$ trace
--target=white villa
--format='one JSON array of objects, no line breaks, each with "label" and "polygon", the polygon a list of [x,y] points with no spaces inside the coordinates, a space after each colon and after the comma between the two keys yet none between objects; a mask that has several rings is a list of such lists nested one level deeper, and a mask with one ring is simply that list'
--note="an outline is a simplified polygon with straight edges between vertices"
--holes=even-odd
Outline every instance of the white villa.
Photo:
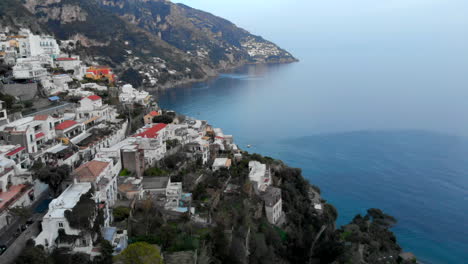
[{"label": "white villa", "polygon": [[267,188],[267,187],[271,185],[271,174],[269,170],[267,170],[267,166],[257,161],[250,161],[249,164],[249,177],[250,181],[254,183],[254,187],[257,192],[265,192]]},{"label": "white villa", "polygon": [[[73,209],[77,204],[82,196],[91,190],[91,183],[87,182],[82,183],[75,183],[70,186],[57,198],[52,201],[49,205],[49,209],[42,221],[42,232],[35,238],[36,245],[40,245],[44,246],[46,250],[51,251],[55,248],[63,246],[66,246],[75,252],[81,252],[89,254],[92,252],[93,246],[93,239],[90,234],[81,232],[83,231],[72,227],[71,227],[65,215],[65,211]],[[57,240],[60,233],[70,236],[74,236],[73,240],[64,245]]]},{"label": "white villa", "polygon": [[47,70],[42,66],[42,62],[41,61],[29,58],[22,58],[18,59],[16,64],[13,68],[13,77],[16,79],[30,79],[39,80],[47,76]]},{"label": "white villa", "polygon": [[127,85],[122,86],[120,95],[119,96],[119,100],[121,103],[128,104],[139,103],[137,104],[146,105],[150,101],[151,97],[148,92],[144,91],[139,91],[129,84],[125,84]]},{"label": "white villa", "polygon": [[216,171],[222,168],[227,168],[228,170],[231,166],[231,159],[225,158],[216,158],[212,166],[212,170],[215,171]]}]

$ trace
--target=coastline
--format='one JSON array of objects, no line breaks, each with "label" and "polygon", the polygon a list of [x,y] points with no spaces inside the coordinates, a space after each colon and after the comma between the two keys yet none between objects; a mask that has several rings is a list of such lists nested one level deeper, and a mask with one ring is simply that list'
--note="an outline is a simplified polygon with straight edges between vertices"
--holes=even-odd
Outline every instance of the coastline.
[{"label": "coastline", "polygon": [[301,61],[295,58],[291,60],[266,62],[254,63],[244,62],[239,64],[227,67],[220,69],[216,69],[213,74],[206,74],[203,78],[199,79],[190,78],[186,78],[179,80],[174,81],[170,81],[162,85],[159,85],[155,87],[144,87],[144,90],[151,92],[155,92],[163,90],[175,88],[179,87],[198,83],[202,83],[216,78],[221,74],[225,73],[229,73],[248,65],[265,65],[286,64],[290,64],[295,63]]}]

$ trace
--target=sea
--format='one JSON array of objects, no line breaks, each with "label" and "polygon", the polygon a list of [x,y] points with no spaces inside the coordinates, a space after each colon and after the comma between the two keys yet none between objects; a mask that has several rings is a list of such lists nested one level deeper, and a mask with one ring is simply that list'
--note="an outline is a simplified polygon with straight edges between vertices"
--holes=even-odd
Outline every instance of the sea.
[{"label": "sea", "polygon": [[[269,9],[258,9],[257,14],[264,16],[265,20],[243,24],[265,33],[269,39],[292,52],[300,61],[296,63],[275,65],[250,65],[222,74],[208,81],[165,90],[155,93],[161,107],[198,119],[208,120],[211,125],[222,128],[225,134],[232,134],[240,148],[282,160],[290,166],[301,168],[305,178],[321,188],[323,197],[339,210],[338,225],[346,224],[357,214],[365,214],[368,208],[379,208],[399,220],[393,229],[403,250],[413,252],[422,263],[437,264],[468,264],[468,30],[468,2],[453,0],[408,0],[376,1],[365,0],[301,1],[302,9],[279,23],[274,18],[279,11],[271,10],[278,1],[272,0]],[[228,17],[236,10],[234,5],[229,9],[228,1],[206,1],[210,4],[198,6],[196,1],[185,1],[198,7],[238,21],[249,21],[253,11],[246,10],[243,17]],[[284,14],[297,5],[282,5]],[[305,21],[307,28],[291,27]]]}]

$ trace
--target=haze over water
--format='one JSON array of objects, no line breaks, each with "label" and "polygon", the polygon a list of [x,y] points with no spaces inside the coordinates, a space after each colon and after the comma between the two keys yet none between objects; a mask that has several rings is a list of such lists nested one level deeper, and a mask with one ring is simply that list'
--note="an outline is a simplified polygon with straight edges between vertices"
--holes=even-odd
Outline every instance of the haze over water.
[{"label": "haze over water", "polygon": [[349,1],[345,0],[247,1],[188,0],[184,3],[229,19],[237,24],[278,44],[302,61],[289,65],[249,66],[206,83],[173,89],[161,94],[160,104],[190,116],[206,120],[234,136],[237,143],[245,150],[247,144],[253,144],[251,151],[281,159],[292,166],[302,168],[304,176],[312,183],[320,186],[324,197],[338,208],[340,214],[339,225],[348,222],[358,213],[364,213],[367,208],[378,207],[398,218],[399,222],[394,229],[399,242],[405,250],[413,252],[426,263],[468,263],[468,15],[468,2],[459,0],[390,0],[384,1],[362,0]]}]

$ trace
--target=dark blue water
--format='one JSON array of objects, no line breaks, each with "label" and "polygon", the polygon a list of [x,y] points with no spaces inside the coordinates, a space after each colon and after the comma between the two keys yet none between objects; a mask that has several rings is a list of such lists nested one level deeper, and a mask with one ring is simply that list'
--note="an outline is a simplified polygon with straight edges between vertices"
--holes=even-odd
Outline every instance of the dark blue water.
[{"label": "dark blue water", "polygon": [[[304,176],[312,183],[321,187],[324,198],[337,207],[340,213],[338,224],[348,223],[357,213],[364,213],[367,208],[378,207],[400,220],[395,229],[399,242],[405,250],[413,252],[426,263],[468,263],[468,141],[463,135],[466,128],[466,100],[468,92],[458,87],[453,79],[462,80],[460,73],[446,71],[443,75],[409,78],[409,83],[390,77],[381,69],[372,69],[374,77],[367,81],[359,69],[343,64],[339,67],[328,67],[324,61],[306,61],[289,65],[249,66],[205,83],[172,89],[159,94],[160,105],[196,118],[208,120],[211,124],[224,129],[225,134],[233,134],[240,147],[246,149],[246,144],[252,144],[252,148],[247,150],[281,159],[291,166],[302,168]],[[437,101],[450,97],[453,103],[442,108],[437,107]],[[447,81],[444,89],[436,89],[441,80],[450,76],[452,80]],[[402,65],[400,69],[395,69],[401,76],[409,66]],[[426,90],[430,90],[431,96],[420,96]],[[376,75],[383,78],[377,82]]]}]

